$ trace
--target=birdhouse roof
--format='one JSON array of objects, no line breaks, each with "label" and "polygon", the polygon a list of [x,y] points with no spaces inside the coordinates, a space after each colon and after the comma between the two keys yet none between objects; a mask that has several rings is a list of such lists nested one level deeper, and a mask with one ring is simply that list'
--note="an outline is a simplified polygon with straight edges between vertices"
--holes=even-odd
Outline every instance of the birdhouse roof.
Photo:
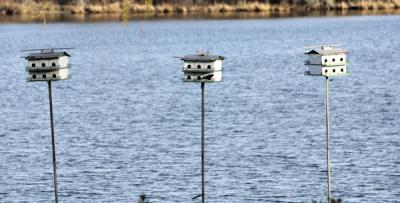
[{"label": "birdhouse roof", "polygon": [[349,53],[348,52],[348,51],[342,48],[335,47],[329,46],[321,46],[320,48],[316,49],[314,49],[305,53],[305,54],[309,55],[310,54],[327,55],[345,54]]},{"label": "birdhouse roof", "polygon": [[41,51],[43,52],[35,53],[30,53],[29,55],[25,57],[25,59],[30,60],[36,60],[51,59],[55,59],[59,58],[63,56],[70,56],[67,52],[63,52],[45,51]]},{"label": "birdhouse roof", "polygon": [[224,60],[224,58],[223,56],[215,55],[210,55],[207,53],[198,53],[200,54],[188,55],[179,58],[184,61],[195,62],[213,62],[217,60]]}]

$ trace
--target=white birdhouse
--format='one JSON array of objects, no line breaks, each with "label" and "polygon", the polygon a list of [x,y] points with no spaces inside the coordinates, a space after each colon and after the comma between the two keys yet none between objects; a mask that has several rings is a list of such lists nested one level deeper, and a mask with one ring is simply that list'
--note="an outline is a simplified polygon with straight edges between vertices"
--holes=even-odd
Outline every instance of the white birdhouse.
[{"label": "white birdhouse", "polygon": [[194,55],[187,55],[181,58],[184,62],[183,73],[184,71],[184,77],[183,82],[217,82],[222,81],[222,60],[224,60],[223,56],[214,55],[210,55],[202,52]]},{"label": "white birdhouse", "polygon": [[306,75],[331,77],[332,76],[343,76],[347,74],[346,66],[347,64],[347,55],[348,51],[344,49],[336,47],[330,46],[322,46],[312,50],[305,53],[308,58],[305,62],[305,64],[309,69],[305,73]]},{"label": "white birdhouse", "polygon": [[70,65],[69,67],[68,60],[70,56],[66,51],[58,52],[54,51],[54,49],[43,49],[36,53],[31,53],[25,57],[28,63],[26,69],[28,73],[27,80],[28,82],[41,81],[50,81],[65,80],[70,78],[69,71]]}]

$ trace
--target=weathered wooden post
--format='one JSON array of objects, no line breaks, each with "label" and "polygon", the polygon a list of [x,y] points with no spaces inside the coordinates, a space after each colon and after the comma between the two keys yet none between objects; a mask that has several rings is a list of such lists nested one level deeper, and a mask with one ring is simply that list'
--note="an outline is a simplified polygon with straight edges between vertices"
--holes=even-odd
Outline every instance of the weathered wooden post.
[{"label": "weathered wooden post", "polygon": [[330,163],[330,124],[329,101],[329,89],[328,87],[329,77],[338,76],[343,76],[347,75],[347,57],[348,51],[344,49],[332,46],[320,46],[305,53],[308,57],[306,61],[305,60],[305,65],[308,66],[308,71],[305,72],[305,75],[312,76],[321,76],[325,77],[325,86],[326,100],[325,104],[326,116],[326,157],[327,179],[327,197],[328,203],[332,200],[331,189]]},{"label": "weathered wooden post", "polygon": [[52,97],[52,81],[65,80],[70,78],[68,60],[70,56],[67,52],[63,51],[55,51],[61,49],[35,49],[33,50],[22,50],[25,51],[40,51],[38,52],[34,52],[25,57],[28,63],[26,70],[28,73],[27,79],[26,77],[27,82],[46,81],[48,86],[50,117],[51,136],[52,152],[53,176],[53,184],[54,188],[55,202],[58,203],[57,170],[56,166],[55,131],[53,112]]},{"label": "weathered wooden post", "polygon": [[179,58],[184,61],[184,68],[183,66],[184,77],[183,82],[199,82],[201,89],[201,192],[200,196],[202,197],[202,203],[205,203],[205,146],[205,141],[204,134],[205,128],[204,124],[205,118],[205,103],[204,101],[205,97],[204,93],[205,83],[209,83],[218,82],[222,81],[222,60],[224,60],[224,57],[216,55],[209,55],[209,53],[204,52],[200,52],[194,55],[187,55]]}]

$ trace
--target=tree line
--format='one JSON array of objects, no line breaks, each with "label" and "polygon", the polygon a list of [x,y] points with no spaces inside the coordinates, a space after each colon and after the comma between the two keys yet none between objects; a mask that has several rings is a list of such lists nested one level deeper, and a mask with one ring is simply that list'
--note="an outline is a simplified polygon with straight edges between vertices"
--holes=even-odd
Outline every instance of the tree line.
[{"label": "tree line", "polygon": [[[255,3],[253,2],[261,3],[274,4],[281,5],[279,4],[294,5],[330,5],[344,3],[357,3],[361,2],[370,3],[375,3],[380,2],[384,3],[399,2],[399,0],[153,0],[150,2],[154,5],[157,5],[165,3],[174,4],[188,5],[201,4],[225,4],[234,5],[242,3]],[[143,0],[47,0],[48,2],[52,2],[56,3],[60,5],[66,5],[89,4],[107,4],[119,2],[120,3],[146,3],[149,1]],[[22,3],[26,0],[14,0],[14,2]],[[45,0],[32,0],[38,2],[42,2]]]}]

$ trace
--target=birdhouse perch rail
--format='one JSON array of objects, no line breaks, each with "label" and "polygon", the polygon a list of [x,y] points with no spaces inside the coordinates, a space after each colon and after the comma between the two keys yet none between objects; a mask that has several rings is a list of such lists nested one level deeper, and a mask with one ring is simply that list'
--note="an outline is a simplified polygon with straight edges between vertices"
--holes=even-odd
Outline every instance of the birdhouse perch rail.
[{"label": "birdhouse perch rail", "polygon": [[313,45],[302,47],[302,49],[307,49],[316,48],[331,47],[342,47],[342,45],[340,44],[336,44],[332,45]]},{"label": "birdhouse perch rail", "polygon": [[55,50],[71,50],[76,48],[41,48],[39,49],[31,49],[19,50],[22,52],[37,51],[42,51],[40,52],[48,51],[53,52]]}]

